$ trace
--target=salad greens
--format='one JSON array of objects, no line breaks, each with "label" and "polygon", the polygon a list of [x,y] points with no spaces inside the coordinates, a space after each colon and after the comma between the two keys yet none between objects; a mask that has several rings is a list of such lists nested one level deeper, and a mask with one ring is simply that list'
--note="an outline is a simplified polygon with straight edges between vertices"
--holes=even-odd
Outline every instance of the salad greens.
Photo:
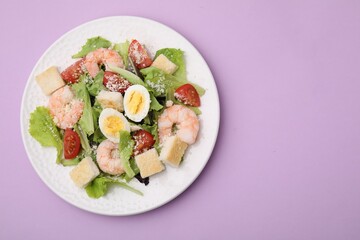
[{"label": "salad greens", "polygon": [[62,164],[64,166],[74,166],[78,164],[85,156],[83,152],[80,152],[74,159],[68,160],[62,159],[61,165]]},{"label": "salad greens", "polygon": [[125,183],[109,177],[101,176],[99,176],[96,178],[85,188],[87,193],[89,197],[95,198],[99,198],[105,195],[110,185],[117,185],[132,192],[142,196],[143,194],[139,191],[131,187]]},{"label": "salad greens", "polygon": [[155,55],[155,59],[161,54],[163,54],[165,56],[172,62],[176,65],[177,65],[178,69],[175,71],[174,76],[185,81],[187,80],[186,75],[186,69],[184,59],[184,55],[182,50],[173,48],[164,48],[159,50],[158,50]]},{"label": "salad greens", "polygon": [[142,69],[140,71],[145,77],[145,82],[147,86],[151,87],[154,92],[154,94],[156,97],[165,95],[167,91],[172,90],[174,90],[179,87],[187,83],[189,83],[194,86],[194,87],[197,91],[199,95],[199,96],[203,96],[205,94],[205,90],[203,88],[196,84],[189,82],[183,78],[177,77],[176,76],[167,74],[161,70],[155,67],[150,67]]},{"label": "salad greens", "polygon": [[160,111],[163,107],[164,106],[160,104],[152,92],[150,92],[150,100],[151,100],[150,104],[150,108],[151,110]]},{"label": "salad greens", "polygon": [[95,102],[92,108],[94,122],[94,126],[95,128],[94,133],[92,136],[92,141],[94,141],[96,143],[100,143],[106,139],[106,138],[102,133],[99,126],[98,121],[101,111],[103,110],[99,103],[95,100]]},{"label": "salad greens", "polygon": [[49,109],[41,106],[36,108],[34,112],[31,113],[30,118],[30,125],[29,129],[30,135],[38,141],[42,146],[47,147],[55,147],[57,150],[57,158],[56,162],[60,164],[62,160],[63,148],[63,143],[62,138],[59,131],[54,122],[50,113]]},{"label": "salad greens", "polygon": [[[184,53],[182,50],[173,48],[164,48],[156,51],[155,58],[162,54],[177,66],[177,68],[174,74],[168,74],[160,69],[150,66],[139,71],[135,67],[129,55],[129,41],[113,44],[108,40],[98,36],[88,39],[79,52],[73,55],[72,58],[81,58],[93,51],[100,48],[110,48],[118,52],[124,61],[125,69],[117,67],[113,65],[106,65],[107,69],[120,75],[133,85],[141,85],[145,87],[149,93],[150,97],[150,109],[146,117],[139,123],[134,123],[129,121],[131,125],[136,125],[149,132],[153,137],[155,141],[154,147],[159,152],[160,150],[158,132],[158,118],[164,109],[167,101],[171,101],[175,104],[184,104],[176,99],[174,95],[176,89],[185,84],[189,83],[193,85],[200,96],[204,95],[205,90],[199,86],[188,81],[186,75],[186,68],[184,58]],[[31,114],[29,132],[42,146],[47,147],[51,146],[57,148],[57,158],[56,163],[66,166],[71,166],[76,165],[85,157],[90,156],[96,163],[96,153],[94,150],[98,145],[106,139],[99,126],[99,116],[103,109],[100,104],[96,99],[100,91],[107,90],[103,83],[105,67],[102,64],[101,69],[93,79],[86,71],[80,73],[82,74],[76,83],[70,84],[72,89],[75,93],[76,97],[84,103],[84,107],[82,115],[79,120],[74,126],[74,130],[80,138],[81,150],[75,158],[70,160],[63,159],[63,150],[64,146],[62,132],[55,124],[48,108],[44,107],[38,107]],[[125,173],[116,178],[108,174],[103,172],[87,185],[86,190],[89,197],[96,198],[104,196],[111,185],[116,185],[140,195],[143,193],[131,187],[124,182],[120,181],[120,178],[128,182],[141,172],[140,171],[133,156],[133,151],[135,143],[130,132],[126,131],[120,131],[118,148],[121,162],[124,169]],[[200,108],[186,106],[194,111],[197,115],[201,114]]]},{"label": "salad greens", "polygon": [[80,126],[77,124],[75,124],[74,127],[74,129],[79,136],[81,144],[82,147],[84,151],[86,156],[87,156],[91,155],[92,151],[91,147],[90,146],[89,141],[86,135],[82,130]]},{"label": "salad greens", "polygon": [[114,44],[114,45],[113,49],[119,53],[123,60],[124,64],[124,66],[128,66],[128,53],[129,45],[130,45],[129,41],[125,41],[127,42],[121,43]]},{"label": "salad greens", "polygon": [[81,50],[77,53],[72,56],[72,58],[80,58],[85,56],[92,51],[93,51],[100,48],[108,48],[110,47],[112,43],[106,39],[103,38],[99,36],[95,37],[88,39],[85,45],[83,45]]},{"label": "salad greens", "polygon": [[121,162],[125,172],[128,177],[131,178],[135,176],[135,174],[132,168],[131,167],[129,160],[133,152],[133,148],[135,144],[131,137],[130,133],[127,131],[122,130],[121,132],[120,130],[120,135],[119,150]]},{"label": "salad greens", "polygon": [[85,81],[81,81],[77,83],[72,85],[72,88],[75,92],[76,96],[84,102],[84,106],[83,113],[79,121],[79,125],[80,125],[82,129],[88,136],[94,133],[94,122],[91,103],[89,93],[84,82]]},{"label": "salad greens", "polygon": [[145,83],[142,80],[142,79],[135,74],[122,68],[117,67],[115,66],[109,65],[109,69],[114,72],[119,74],[126,79],[132,84],[134,85],[136,84],[141,85],[145,87],[146,87]]},{"label": "salad greens", "polygon": [[[132,156],[129,161],[131,169],[133,170],[135,176],[140,173],[140,171],[136,163],[134,158]],[[134,178],[129,176],[130,175],[124,174],[123,175],[123,179],[127,182],[128,182]]]},{"label": "salad greens", "polygon": [[88,91],[91,96],[96,97],[99,93],[102,90],[106,90],[105,86],[103,84],[104,71],[102,70],[101,69],[92,81],[90,77],[86,74],[83,74],[80,78],[80,82],[84,81],[85,83],[86,81],[86,87]]}]

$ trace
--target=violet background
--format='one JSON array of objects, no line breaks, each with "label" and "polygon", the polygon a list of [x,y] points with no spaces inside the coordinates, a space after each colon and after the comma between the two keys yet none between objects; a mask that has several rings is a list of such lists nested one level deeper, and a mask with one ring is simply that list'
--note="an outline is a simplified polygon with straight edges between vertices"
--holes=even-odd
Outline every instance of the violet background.
[{"label": "violet background", "polygon": [[[0,137],[1,165],[0,184],[0,239],[103,239],[113,237],[117,239],[307,239],[360,239],[360,93],[360,1],[328,0],[306,1],[265,0],[213,1],[163,1],[159,0],[145,1],[24,1],[3,1],[0,8],[1,50],[0,66],[2,86],[0,90],[1,104]],[[221,103],[221,124],[218,140],[212,156],[203,172],[191,187],[176,199],[162,207],[144,214],[127,217],[110,217],[98,215],[81,210],[60,199],[38,177],[26,155],[21,138],[19,116],[22,93],[31,70],[44,51],[65,32],[89,20],[113,15],[131,15],[145,17],[164,23],[182,34],[196,46],[210,66],[218,87]]]}]

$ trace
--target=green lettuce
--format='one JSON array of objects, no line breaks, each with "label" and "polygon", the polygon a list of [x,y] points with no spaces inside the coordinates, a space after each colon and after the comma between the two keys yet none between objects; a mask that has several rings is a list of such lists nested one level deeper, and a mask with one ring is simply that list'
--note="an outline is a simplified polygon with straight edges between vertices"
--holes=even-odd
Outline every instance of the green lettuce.
[{"label": "green lettuce", "polygon": [[130,132],[122,130],[121,129],[120,134],[119,150],[121,162],[125,172],[128,177],[131,178],[135,176],[135,174],[132,168],[131,167],[129,160],[133,152],[134,142],[131,137]]},{"label": "green lettuce", "polygon": [[61,164],[64,166],[73,166],[78,164],[85,156],[83,151],[81,151],[75,158],[71,159],[62,159]]},{"label": "green lettuce", "polygon": [[[137,175],[140,171],[136,163],[134,158],[132,158],[134,157],[130,158],[129,163],[130,163],[130,167],[131,167],[134,173],[134,175]],[[129,177],[126,173],[123,175],[123,179],[127,182],[129,182],[132,178],[133,180],[133,177]]]},{"label": "green lettuce", "polygon": [[151,110],[160,111],[163,107],[158,101],[155,97],[151,91],[150,94],[150,100],[151,100],[150,104],[150,108]]},{"label": "green lettuce", "polygon": [[95,99],[95,102],[92,108],[94,123],[95,128],[98,128],[99,127],[98,122],[99,117],[103,109],[102,108],[99,102]]},{"label": "green lettuce", "polygon": [[112,43],[106,39],[103,38],[99,36],[88,39],[87,41],[80,51],[72,56],[72,58],[80,58],[86,56],[88,53],[100,48],[108,48],[110,47]]},{"label": "green lettuce", "polygon": [[136,85],[136,84],[141,85],[145,87],[147,87],[145,83],[142,80],[142,79],[135,74],[131,72],[121,68],[114,66],[108,65],[109,69],[114,72],[119,74],[131,83],[131,84]]},{"label": "green lettuce", "polygon": [[128,66],[128,53],[129,45],[130,45],[129,41],[127,41],[123,43],[119,43],[115,44],[113,49],[119,53],[123,60],[124,64],[124,66]]},{"label": "green lettuce", "polygon": [[173,76],[165,73],[161,70],[157,68],[153,67],[149,67],[141,70],[140,71],[145,77],[145,82],[154,94],[155,97],[164,96],[168,90],[169,89],[175,89],[179,87],[187,82]]},{"label": "green lettuce", "polygon": [[55,147],[57,150],[57,158],[56,163],[61,163],[63,151],[63,143],[62,138],[59,131],[54,122],[51,116],[48,108],[42,106],[37,108],[30,114],[30,121],[29,132],[31,136],[39,142],[42,146],[47,147]]},{"label": "green lettuce", "polygon": [[80,126],[77,125],[79,124],[75,124],[74,127],[74,129],[79,136],[82,148],[83,149],[86,156],[90,156],[92,152],[89,141],[86,134],[83,132]]},{"label": "green lettuce", "polygon": [[94,133],[92,137],[92,140],[97,143],[101,143],[102,141],[106,140],[106,138],[102,133],[99,127],[99,125],[98,121],[101,111],[103,110],[101,106],[96,99],[94,105],[92,108],[94,122],[94,126],[95,128]]},{"label": "green lettuce", "polygon": [[200,96],[202,96],[205,94],[205,90],[203,88],[196,84],[187,81],[182,78],[167,74],[161,70],[155,67],[150,67],[142,69],[140,71],[145,77],[145,82],[150,89],[154,92],[155,97],[167,95],[166,94],[170,90],[174,90],[183,85],[189,83],[194,86]]},{"label": "green lettuce", "polygon": [[[87,81],[86,84],[87,89],[90,95],[96,97],[99,93],[102,90],[106,90],[105,86],[103,84],[104,71],[102,70],[101,69],[92,81]],[[83,74],[82,76],[84,76]]]},{"label": "green lettuce", "polygon": [[145,118],[144,118],[142,122],[143,124],[151,126],[151,125],[156,124],[157,124],[158,119],[159,115],[163,112],[161,111],[150,110]]},{"label": "green lettuce", "polygon": [[198,85],[194,83],[190,82],[189,82],[196,90],[198,93],[200,97],[204,95],[206,91],[205,89]]},{"label": "green lettuce", "polygon": [[90,96],[85,84],[83,81],[81,81],[77,83],[72,85],[72,89],[75,91],[76,97],[80,99],[84,102],[84,106],[83,113],[79,121],[79,126],[80,124],[81,128],[88,136],[94,133],[94,122],[91,103],[90,98]]},{"label": "green lettuce", "polygon": [[107,193],[109,186],[114,184],[119,186],[134,193],[142,196],[143,194],[139,191],[131,187],[125,183],[112,178],[101,176],[99,176],[96,178],[85,188],[87,193],[89,197],[94,198],[99,198],[103,196]]},{"label": "green lettuce", "polygon": [[101,143],[102,141],[106,140],[106,138],[101,131],[100,128],[96,128],[95,132],[94,132],[92,140],[97,143]]},{"label": "green lettuce", "polygon": [[165,55],[168,59],[176,65],[178,66],[178,69],[174,72],[174,76],[175,76],[186,81],[187,80],[186,75],[186,68],[184,58],[184,54],[182,50],[173,48],[165,48],[157,51],[155,55],[155,59],[161,54]]}]

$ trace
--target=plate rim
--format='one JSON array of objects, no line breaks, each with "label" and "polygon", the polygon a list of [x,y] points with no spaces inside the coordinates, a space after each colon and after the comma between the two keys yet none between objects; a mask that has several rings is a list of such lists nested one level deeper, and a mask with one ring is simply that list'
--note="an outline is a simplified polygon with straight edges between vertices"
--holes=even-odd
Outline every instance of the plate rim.
[{"label": "plate rim", "polygon": [[[76,207],[91,213],[108,216],[127,216],[136,215],[151,211],[167,204],[184,193],[198,178],[211,158],[218,139],[221,118],[220,113],[220,102],[218,90],[214,77],[210,69],[208,64],[202,55],[195,46],[180,33],[172,28],[162,23],[152,19],[143,17],[127,15],[113,15],[115,16],[110,16],[98,18],[84,22],[71,29],[63,34],[52,43],[44,52],[37,61],[29,75],[22,95],[20,111],[20,127],[23,145],[24,145],[28,160],[29,160],[33,168],[44,184],[57,196],[69,204]],[[31,77],[35,75],[35,70],[41,61],[56,44],[64,39],[69,34],[77,30],[95,22],[107,21],[114,19],[120,19],[125,18],[134,19],[142,21],[149,21],[155,24],[160,25],[170,31],[174,32],[194,50],[199,55],[203,65],[204,65],[211,76],[216,98],[216,117],[216,132],[214,140],[211,144],[209,154],[203,164],[199,169],[198,173],[194,175],[194,178],[173,196],[169,198],[165,201],[145,209],[128,213],[116,213],[114,214],[98,211],[84,207],[81,205],[67,199],[56,191],[51,184],[46,181],[40,173],[30,156],[30,152],[25,140],[25,134],[28,130],[24,128],[25,116],[23,115],[25,103],[25,96],[31,81]]]}]

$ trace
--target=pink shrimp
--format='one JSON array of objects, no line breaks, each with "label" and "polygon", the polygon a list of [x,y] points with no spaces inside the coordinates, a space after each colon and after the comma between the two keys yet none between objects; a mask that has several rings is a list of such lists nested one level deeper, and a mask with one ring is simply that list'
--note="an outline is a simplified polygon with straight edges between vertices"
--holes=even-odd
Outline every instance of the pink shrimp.
[{"label": "pink shrimp", "polygon": [[122,68],[124,67],[123,60],[119,54],[114,50],[102,48],[99,48],[87,54],[85,60],[85,66],[91,76],[94,77],[96,76],[100,69],[98,64],[102,64],[101,63],[105,64],[106,70],[108,70],[108,65],[111,65]]},{"label": "pink shrimp", "polygon": [[159,138],[161,144],[166,140],[166,138],[174,134],[173,131],[173,125],[177,129],[175,133],[182,141],[189,144],[193,144],[196,140],[197,135],[199,130],[199,121],[195,113],[190,109],[184,106],[180,105],[174,105],[164,110],[164,111],[160,116],[158,120],[158,124]]},{"label": "pink shrimp", "polygon": [[97,149],[97,162],[99,166],[102,171],[112,175],[119,175],[123,173],[124,171],[119,154],[118,145],[109,140],[103,140],[105,141],[101,142]]},{"label": "pink shrimp", "polygon": [[82,114],[84,106],[84,103],[78,99],[76,99],[74,94],[72,90],[68,85],[64,87],[59,89],[52,94],[49,101],[49,106],[50,112],[56,125],[61,129],[72,128],[75,124],[80,118]]}]

